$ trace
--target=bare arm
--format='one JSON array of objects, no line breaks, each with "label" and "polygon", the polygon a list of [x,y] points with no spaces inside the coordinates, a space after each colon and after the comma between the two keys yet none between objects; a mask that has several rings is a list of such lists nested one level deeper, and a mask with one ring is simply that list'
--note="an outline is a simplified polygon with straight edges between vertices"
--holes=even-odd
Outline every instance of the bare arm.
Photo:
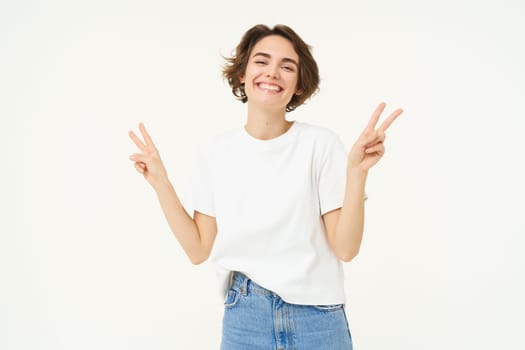
[{"label": "bare arm", "polygon": [[154,188],[166,219],[171,230],[193,264],[199,264],[205,261],[209,257],[217,231],[216,222],[215,218],[196,211],[193,219],[189,216],[179,199],[171,183],[168,181]]},{"label": "bare arm", "polygon": [[135,162],[135,167],[144,177],[148,181],[155,191],[164,214],[171,230],[193,264],[199,264],[205,261],[209,255],[217,232],[216,221],[214,217],[209,216],[195,212],[195,218],[190,217],[181,203],[171,183],[168,178],[167,173],[160,158],[159,153],[142,123],[138,126],[144,139],[143,143],[131,130],[129,133],[130,137],[142,153],[136,153],[130,156],[130,159]]},{"label": "bare arm", "polygon": [[345,262],[349,262],[358,254],[361,244],[363,234],[364,222],[364,191],[367,174],[358,172],[354,173],[347,172],[346,189],[342,208],[331,211],[323,215],[323,219],[328,237],[328,241],[335,255],[341,260]]},{"label": "bare arm", "polygon": [[385,107],[386,103],[380,103],[373,114],[367,126],[353,146],[348,155],[346,186],[344,200],[342,208],[329,212],[323,216],[329,243],[335,255],[345,262],[350,261],[358,254],[363,235],[364,219],[364,190],[369,170],[381,159],[385,152],[384,141],[386,136],[385,132],[395,119],[402,113],[402,109],[397,109],[383,122],[379,128],[374,129]]}]

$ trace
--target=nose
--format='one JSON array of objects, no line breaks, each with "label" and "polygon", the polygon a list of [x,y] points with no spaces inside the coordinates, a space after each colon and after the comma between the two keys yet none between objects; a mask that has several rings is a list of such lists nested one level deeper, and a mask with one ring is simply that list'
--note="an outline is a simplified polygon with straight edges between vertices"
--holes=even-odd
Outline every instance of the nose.
[{"label": "nose", "polygon": [[274,79],[276,79],[279,77],[278,68],[277,66],[273,65],[268,65],[268,69],[266,73],[266,77]]}]

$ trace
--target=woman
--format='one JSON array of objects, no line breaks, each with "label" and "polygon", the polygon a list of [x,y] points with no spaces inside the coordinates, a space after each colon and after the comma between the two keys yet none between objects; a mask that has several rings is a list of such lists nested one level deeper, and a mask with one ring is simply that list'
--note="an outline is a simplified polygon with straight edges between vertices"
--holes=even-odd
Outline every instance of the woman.
[{"label": "woman", "polygon": [[193,197],[194,217],[189,217],[171,185],[157,150],[143,125],[139,125],[144,142],[130,130],[130,136],[141,152],[130,156],[136,168],[154,188],[171,229],[193,263],[200,264],[210,256],[217,270],[222,294],[225,298],[221,349],[352,349],[352,343],[346,314],[342,261],[347,262],[358,254],[363,232],[365,188],[368,171],[384,154],[385,131],[403,110],[397,109],[376,129],[376,124],[386,104],[381,103],[348,154],[338,136],[328,129],[303,122],[286,120],[285,116],[303,103],[318,89],[319,79],[318,68],[307,44],[289,27],[280,24],[272,28],[259,24],[246,32],[232,57],[228,58],[223,72],[237,98],[247,103],[247,121],[244,127],[218,135],[202,148],[194,180]]}]

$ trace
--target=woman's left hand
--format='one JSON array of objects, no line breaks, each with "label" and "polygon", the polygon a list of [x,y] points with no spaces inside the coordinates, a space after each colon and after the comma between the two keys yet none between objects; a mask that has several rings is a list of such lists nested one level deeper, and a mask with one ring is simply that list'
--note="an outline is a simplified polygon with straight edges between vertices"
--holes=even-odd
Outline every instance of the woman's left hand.
[{"label": "woman's left hand", "polygon": [[379,128],[375,129],[378,120],[386,105],[387,104],[383,102],[378,105],[368,124],[352,147],[349,153],[348,158],[347,170],[357,169],[363,172],[366,172],[379,161],[385,152],[384,141],[386,136],[385,132],[395,119],[404,111],[400,108],[396,110],[383,122]]}]

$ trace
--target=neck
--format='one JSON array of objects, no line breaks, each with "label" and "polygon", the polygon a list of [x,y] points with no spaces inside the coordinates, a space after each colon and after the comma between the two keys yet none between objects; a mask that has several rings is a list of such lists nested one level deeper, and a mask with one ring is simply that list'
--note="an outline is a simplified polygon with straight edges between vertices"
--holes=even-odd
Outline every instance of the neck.
[{"label": "neck", "polygon": [[286,120],[285,117],[285,109],[279,109],[275,110],[256,108],[248,104],[248,113],[247,122],[245,126],[246,131],[252,136],[258,139],[267,140],[275,138],[285,133],[290,128],[293,123]]}]

